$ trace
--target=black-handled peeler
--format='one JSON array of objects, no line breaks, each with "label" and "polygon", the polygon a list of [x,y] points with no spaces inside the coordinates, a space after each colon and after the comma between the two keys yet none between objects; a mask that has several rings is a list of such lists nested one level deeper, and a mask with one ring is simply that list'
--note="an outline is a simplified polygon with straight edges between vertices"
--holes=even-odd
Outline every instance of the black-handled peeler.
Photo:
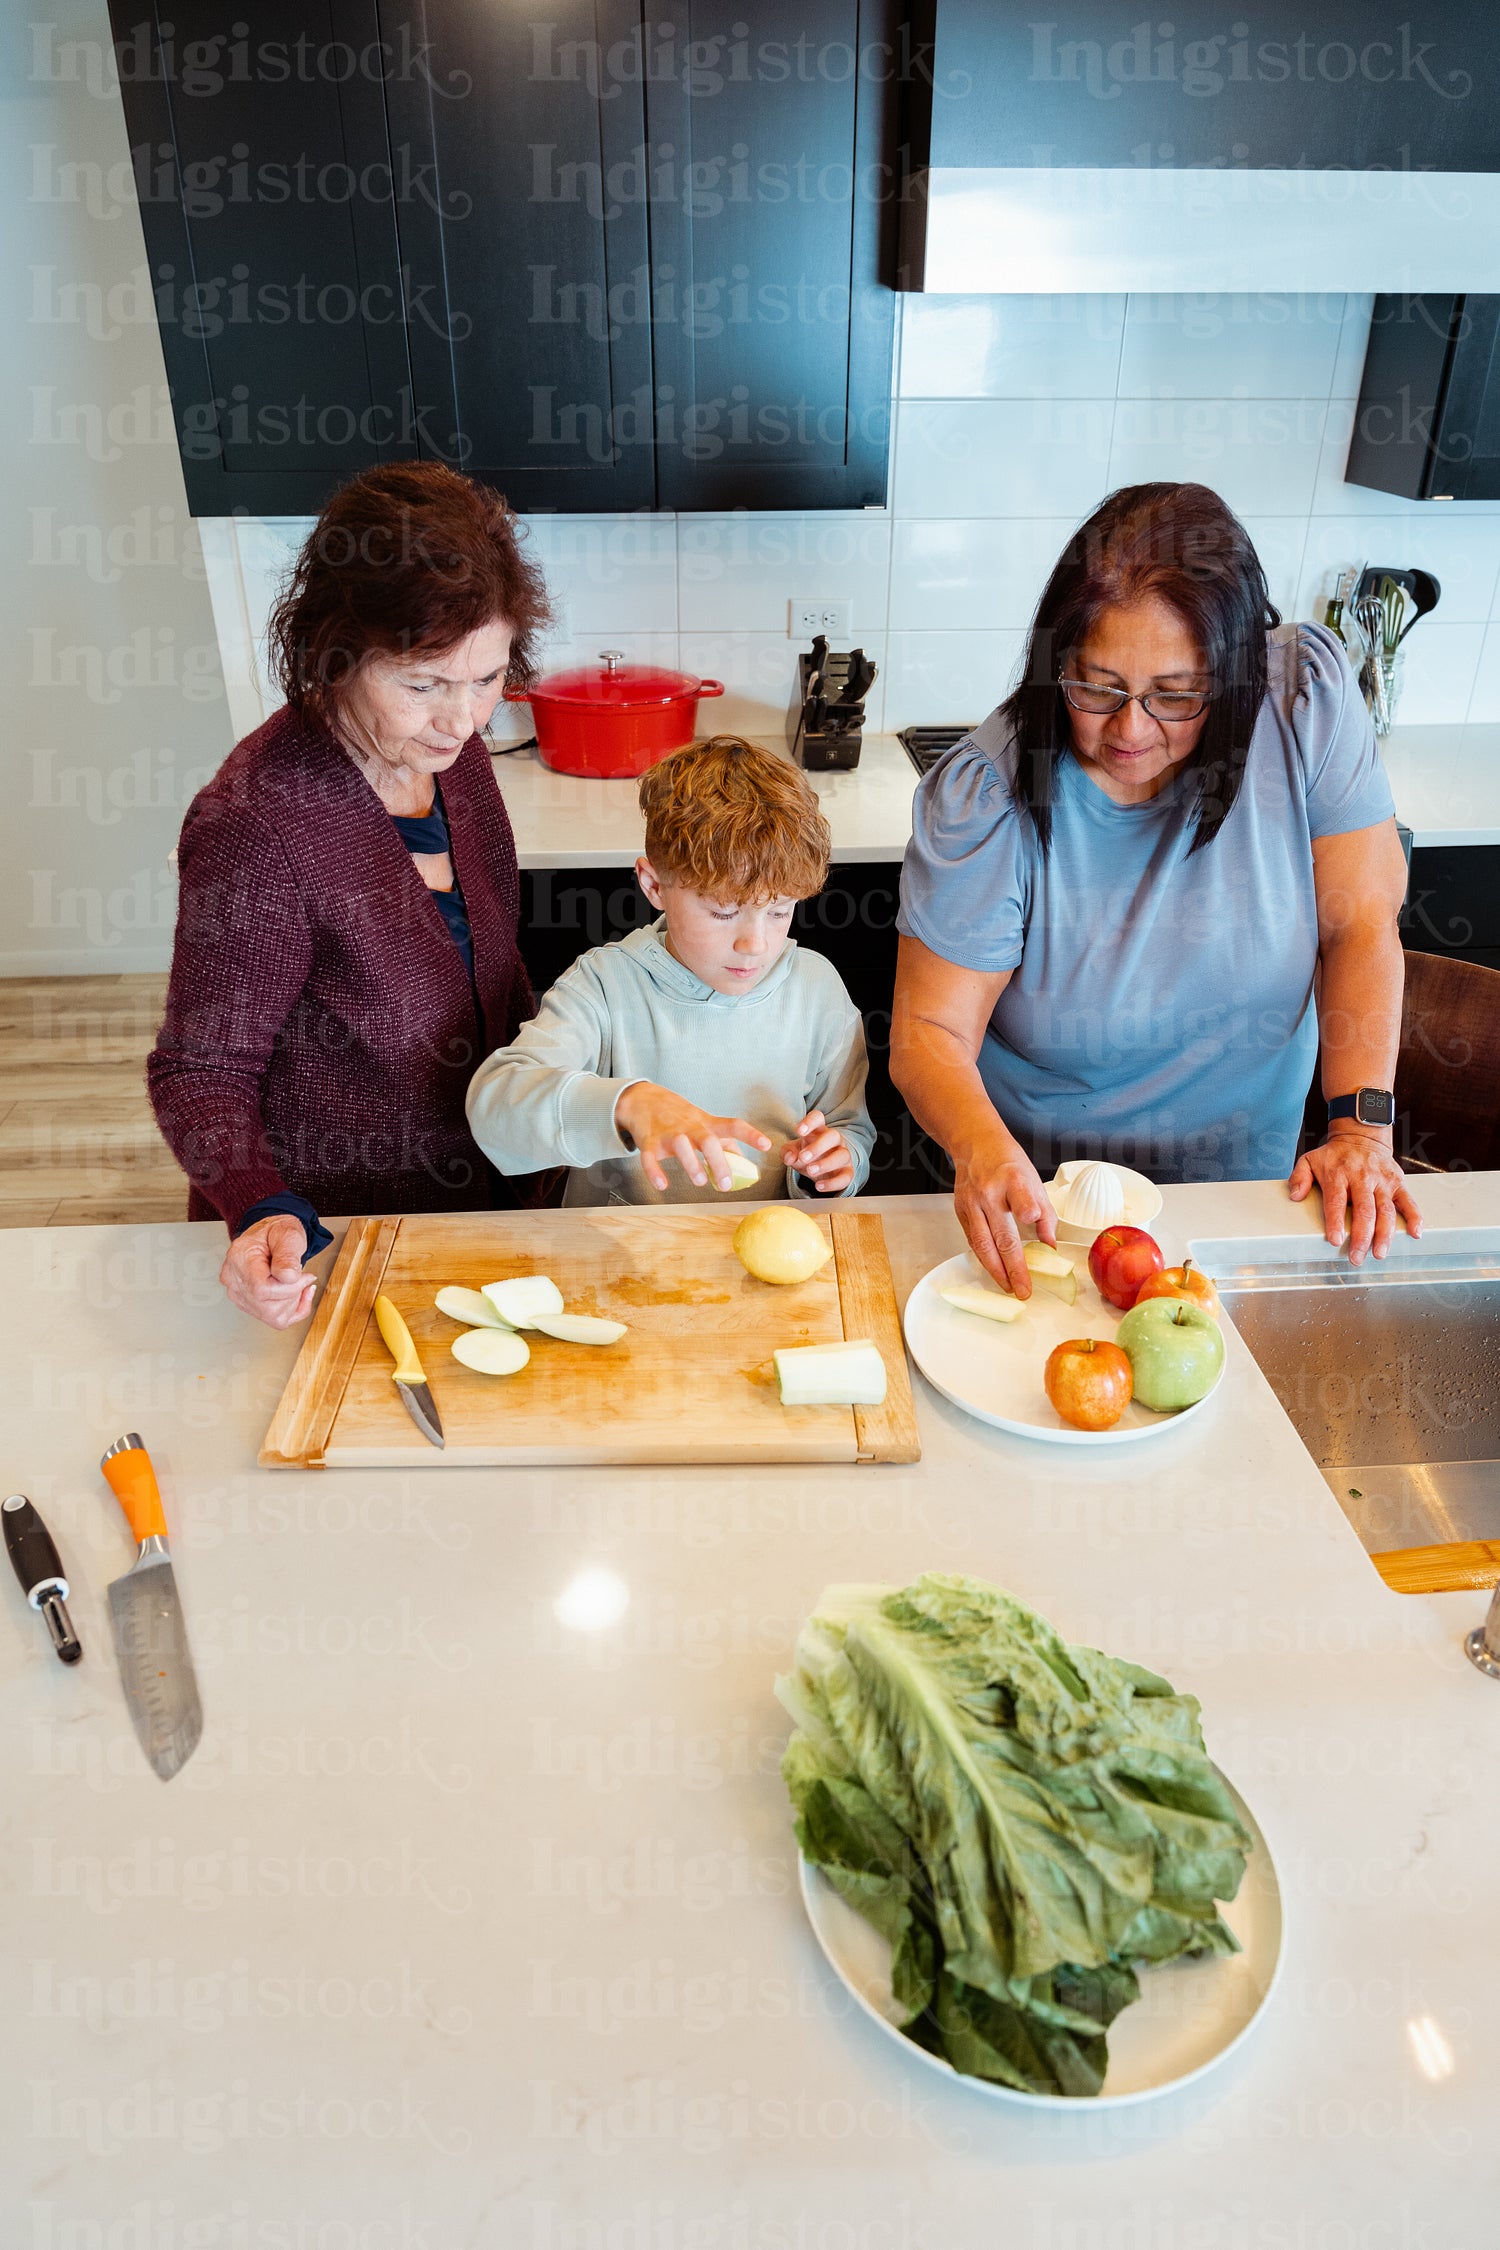
[{"label": "black-handled peeler", "polygon": [[18,1580],[31,1606],[44,1616],[57,1656],[66,1664],[76,1663],[83,1653],[65,1604],[70,1591],[56,1547],[40,1515],[26,1496],[12,1493],[0,1505],[6,1546]]}]

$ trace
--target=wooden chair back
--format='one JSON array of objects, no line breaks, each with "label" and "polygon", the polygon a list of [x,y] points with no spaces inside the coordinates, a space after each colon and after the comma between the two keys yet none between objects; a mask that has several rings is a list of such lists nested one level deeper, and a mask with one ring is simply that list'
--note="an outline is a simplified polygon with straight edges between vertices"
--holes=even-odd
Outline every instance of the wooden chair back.
[{"label": "wooden chair back", "polygon": [[1406,952],[1401,1043],[1395,1081],[1395,1153],[1401,1161],[1445,1171],[1500,1169],[1500,971],[1446,956]]}]

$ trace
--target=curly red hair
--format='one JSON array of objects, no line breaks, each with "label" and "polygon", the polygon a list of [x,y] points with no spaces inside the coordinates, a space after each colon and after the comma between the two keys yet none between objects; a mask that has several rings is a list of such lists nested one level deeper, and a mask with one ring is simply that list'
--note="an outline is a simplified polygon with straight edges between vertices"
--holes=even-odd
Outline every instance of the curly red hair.
[{"label": "curly red hair", "polygon": [[366,469],[332,495],[304,545],[267,625],[269,667],[287,702],[299,715],[329,721],[361,663],[373,652],[406,656],[443,651],[498,620],[512,628],[508,682],[523,686],[532,678],[534,639],[551,614],[540,570],[522,551],[516,518],[499,494],[437,462],[400,462]]},{"label": "curly red hair", "polygon": [[724,904],[744,904],[771,898],[808,898],[824,887],[832,839],[813,789],[797,766],[738,737],[724,734],[675,751],[646,772],[639,785],[639,802],[646,821],[645,856],[661,881],[690,889]]}]

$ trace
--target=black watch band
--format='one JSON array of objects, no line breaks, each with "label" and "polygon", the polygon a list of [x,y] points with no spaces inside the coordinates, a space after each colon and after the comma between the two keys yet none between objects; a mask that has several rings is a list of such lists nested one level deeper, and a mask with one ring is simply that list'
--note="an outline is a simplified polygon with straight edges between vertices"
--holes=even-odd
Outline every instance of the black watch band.
[{"label": "black watch band", "polygon": [[1327,1103],[1328,1122],[1350,1117],[1364,1126],[1390,1127],[1394,1120],[1394,1096],[1390,1090],[1362,1086],[1353,1093],[1334,1098]]}]

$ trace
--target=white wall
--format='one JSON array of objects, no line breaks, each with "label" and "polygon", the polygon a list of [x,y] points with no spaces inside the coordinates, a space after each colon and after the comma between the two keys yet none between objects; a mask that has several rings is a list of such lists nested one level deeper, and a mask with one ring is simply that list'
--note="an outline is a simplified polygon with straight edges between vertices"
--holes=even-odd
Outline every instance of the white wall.
[{"label": "white wall", "polygon": [[176,894],[168,861],[186,803],[233,742],[199,540],[187,513],[118,92],[107,70],[109,24],[103,0],[61,0],[33,27],[25,9],[6,9],[0,32],[0,260],[3,503],[0,507],[0,632],[5,650],[4,820],[0,820],[0,976],[159,968],[168,960]]},{"label": "white wall", "polygon": [[[1342,568],[1353,561],[1425,566],[1442,582],[1441,607],[1408,641],[1398,719],[1437,723],[1500,719],[1500,503],[1408,503],[1342,481],[1369,326],[1369,296],[959,296],[906,298],[900,310],[890,507],[885,512],[535,518],[530,527],[564,617],[546,660],[587,659],[607,644],[726,680],[731,690],[711,722],[758,733],[780,731],[797,650],[786,629],[789,596],[851,595],[855,634],[883,668],[872,706],[877,726],[982,716],[1006,692],[1039,589],[1068,529],[1114,486],[1153,478],[1192,478],[1215,486],[1247,522],[1284,615],[1318,618]],[[253,725],[262,712],[251,647],[277,575],[308,526],[291,520],[213,529],[225,574],[218,607],[239,635],[225,650],[237,720]],[[525,709],[508,731],[527,731]]]}]

